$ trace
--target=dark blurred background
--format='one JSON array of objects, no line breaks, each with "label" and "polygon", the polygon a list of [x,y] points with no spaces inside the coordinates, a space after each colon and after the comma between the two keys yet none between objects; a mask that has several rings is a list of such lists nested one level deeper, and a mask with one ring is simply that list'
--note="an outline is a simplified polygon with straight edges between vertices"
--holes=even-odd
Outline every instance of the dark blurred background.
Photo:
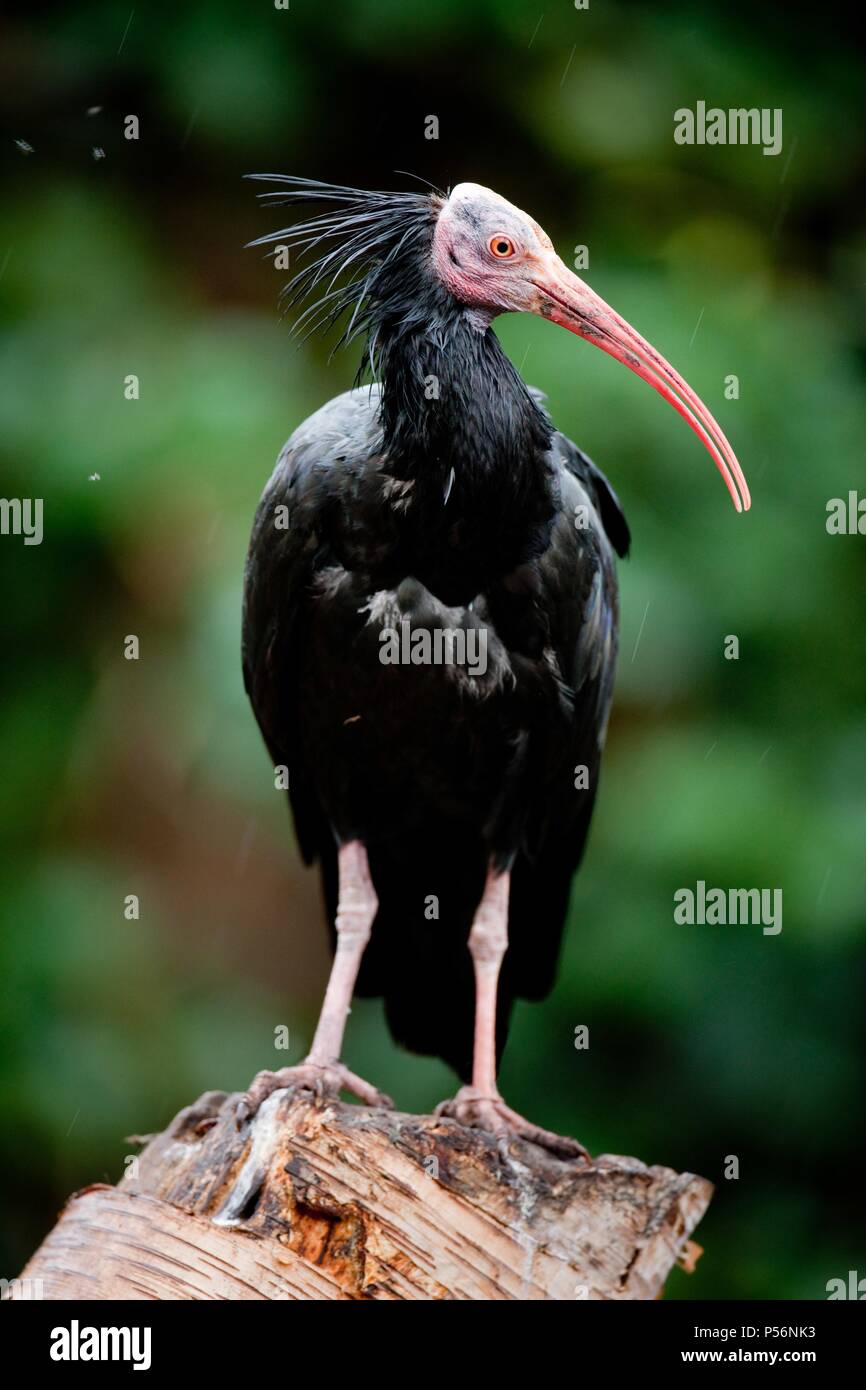
[{"label": "dark blurred background", "polygon": [[[719,1188],[698,1236],[706,1251],[695,1276],[673,1273],[668,1297],[824,1297],[826,1280],[866,1266],[857,1196],[862,1175],[866,723],[864,719],[864,537],[827,535],[826,502],[866,488],[863,373],[866,278],[862,64],[831,3],[798,25],[789,7],[729,3],[607,4],[367,0],[135,5],[78,2],[61,6],[6,5],[0,33],[0,313],[0,455],[3,496],[44,498],[43,545],[0,537],[4,607],[1,816],[9,850],[2,878],[0,1065],[3,1232],[0,1275],[13,1276],[75,1186],[120,1177],[130,1134],[157,1130],[204,1088],[243,1088],[257,1069],[300,1058],[310,1039],[328,967],[317,880],[299,865],[285,806],[242,690],[238,648],[242,565],[254,507],[284,438],[311,410],[352,383],[355,349],[328,361],[328,343],[295,346],[277,310],[282,275],[245,244],[285,216],[258,206],[244,172],[277,170],[372,187],[413,187],[405,170],[445,186],[466,179],[490,185],[537,217],[569,264],[576,244],[589,246],[588,281],[676,364],[722,422],[752,483],[754,511],[738,518],[705,452],[654,393],[608,358],[547,324],[508,316],[496,328],[528,380],[546,389],[554,418],[612,477],[633,527],[633,557],[622,566],[623,630],[618,688],[596,825],[575,890],[560,983],[546,1004],[519,1007],[501,1078],[509,1103],[590,1146],[706,1174]],[[427,1111],[455,1086],[445,1067],[395,1050],[375,1002],[360,1002],[349,1023],[347,1058],[408,1110]],[[700,879],[713,886],[783,888],[784,930],[674,924],[673,892]],[[784,148],[676,146],[673,111],[696,104],[783,108]],[[291,1051],[274,1052],[274,1028],[289,1027]],[[125,635],[140,637],[140,660],[124,660]],[[739,636],[740,660],[723,659],[725,635]],[[140,400],[124,400],[124,377],[140,377]],[[590,1026],[590,1050],[574,1050],[576,1025]],[[140,896],[140,920],[124,918],[126,895]],[[126,115],[139,117],[140,139],[123,139]],[[739,376],[739,400],[724,399],[727,375]],[[439,140],[424,139],[427,116],[439,117]]]}]

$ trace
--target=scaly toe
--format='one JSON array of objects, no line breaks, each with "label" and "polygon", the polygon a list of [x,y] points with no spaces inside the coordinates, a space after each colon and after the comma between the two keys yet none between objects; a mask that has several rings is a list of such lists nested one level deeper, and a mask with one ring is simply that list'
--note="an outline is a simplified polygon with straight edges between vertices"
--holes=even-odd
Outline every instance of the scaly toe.
[{"label": "scaly toe", "polygon": [[296,1065],[275,1071],[263,1071],[257,1074],[248,1090],[238,1103],[235,1114],[236,1124],[239,1129],[254,1116],[266,1098],[277,1089],[305,1090],[312,1093],[318,1102],[337,1098],[341,1090],[346,1090],[371,1107],[393,1108],[393,1103],[388,1096],[338,1062],[320,1063],[307,1060]]},{"label": "scaly toe", "polygon": [[519,1138],[542,1147],[561,1159],[590,1161],[588,1152],[577,1140],[548,1131],[528,1121],[509,1108],[497,1094],[485,1095],[470,1086],[463,1086],[454,1098],[447,1100],[436,1107],[435,1115],[453,1118],[468,1127],[483,1129],[497,1137]]}]

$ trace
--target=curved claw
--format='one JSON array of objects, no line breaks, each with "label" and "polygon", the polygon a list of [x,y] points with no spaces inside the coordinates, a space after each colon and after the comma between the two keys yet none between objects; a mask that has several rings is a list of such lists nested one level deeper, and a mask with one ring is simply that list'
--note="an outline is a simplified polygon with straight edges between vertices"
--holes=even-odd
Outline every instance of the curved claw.
[{"label": "curved claw", "polygon": [[435,1110],[436,1116],[452,1118],[469,1127],[482,1129],[497,1137],[514,1137],[536,1144],[564,1160],[590,1161],[590,1155],[583,1145],[571,1137],[558,1135],[530,1122],[508,1107],[498,1094],[485,1095],[470,1086],[463,1086],[455,1097],[440,1103]]},{"label": "curved claw", "polygon": [[257,1074],[247,1091],[237,1104],[235,1110],[235,1125],[239,1130],[252,1119],[262,1104],[276,1089],[308,1090],[320,1102],[325,1099],[336,1099],[342,1089],[348,1091],[368,1106],[393,1109],[393,1101],[386,1094],[351,1071],[341,1062],[318,1063],[308,1059],[298,1065],[274,1071],[265,1070]]}]

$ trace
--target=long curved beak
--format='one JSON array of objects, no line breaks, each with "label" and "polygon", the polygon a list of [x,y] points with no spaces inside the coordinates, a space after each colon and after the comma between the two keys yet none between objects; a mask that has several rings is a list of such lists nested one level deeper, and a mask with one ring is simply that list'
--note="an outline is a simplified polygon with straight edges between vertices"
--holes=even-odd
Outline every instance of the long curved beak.
[{"label": "long curved beak", "polygon": [[719,469],[738,512],[750,509],[751,499],[746,480],[732,448],[710,411],[675,369],[633,328],[554,254],[547,259],[532,282],[541,295],[535,312],[592,343],[628,367],[657,391],[683,417],[705,446]]}]

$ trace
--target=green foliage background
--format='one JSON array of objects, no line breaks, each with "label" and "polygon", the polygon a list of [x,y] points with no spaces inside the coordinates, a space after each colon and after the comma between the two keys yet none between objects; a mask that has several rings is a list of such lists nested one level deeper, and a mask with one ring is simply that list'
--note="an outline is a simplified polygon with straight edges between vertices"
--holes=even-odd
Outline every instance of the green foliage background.
[{"label": "green foliage background", "polygon": [[[788,6],[557,4],[452,0],[259,3],[124,4],[81,1],[60,8],[7,5],[1,33],[0,448],[4,496],[44,497],[44,544],[0,538],[5,614],[1,815],[9,852],[2,875],[0,1123],[4,1213],[1,1275],[12,1277],[75,1186],[120,1176],[130,1134],[156,1130],[204,1088],[239,1088],[274,1058],[274,1027],[289,1025],[294,1059],[309,1041],[327,966],[316,877],[303,871],[241,683],[238,648],[241,571],[253,509],[282,441],[303,417],[352,381],[354,353],[327,360],[327,343],[295,348],[277,314],[278,273],[243,243],[278,224],[240,175],[270,169],[377,187],[409,187],[404,169],[444,186],[466,179],[489,184],[540,219],[569,263],[577,244],[589,246],[588,281],[682,370],[727,429],[752,484],[754,511],[738,518],[696,439],[636,377],[547,324],[508,316],[496,328],[528,379],[546,390],[554,417],[609,473],[632,521],[634,555],[623,567],[622,659],[597,821],[576,889],[560,981],[547,1003],[519,1008],[501,1079],[512,1105],[603,1150],[705,1173],[719,1188],[699,1235],[707,1250],[695,1276],[672,1275],[668,1297],[824,1297],[826,1280],[866,1266],[860,1213],[864,952],[864,536],[827,536],[826,501],[865,487],[863,435],[864,299],[862,66],[831,4],[798,27]],[[374,1002],[351,1017],[347,1056],[409,1110],[425,1111],[454,1087],[444,1066],[395,1051]],[[783,109],[784,151],[674,145],[673,111],[697,102]],[[784,930],[674,925],[673,892],[702,878],[710,885],[783,888]],[[125,634],[140,636],[141,660],[123,660]],[[123,377],[140,376],[141,400],[124,401]],[[124,920],[126,894],[140,894],[141,920]],[[126,114],[140,116],[140,141],[122,138]],[[722,659],[727,633],[740,636],[740,660]],[[723,399],[726,374],[740,377],[740,400]],[[590,1026],[590,1051],[572,1046],[576,1025]],[[428,114],[439,116],[439,140],[423,138]],[[739,1180],[723,1176],[728,1155],[739,1157]]]}]

